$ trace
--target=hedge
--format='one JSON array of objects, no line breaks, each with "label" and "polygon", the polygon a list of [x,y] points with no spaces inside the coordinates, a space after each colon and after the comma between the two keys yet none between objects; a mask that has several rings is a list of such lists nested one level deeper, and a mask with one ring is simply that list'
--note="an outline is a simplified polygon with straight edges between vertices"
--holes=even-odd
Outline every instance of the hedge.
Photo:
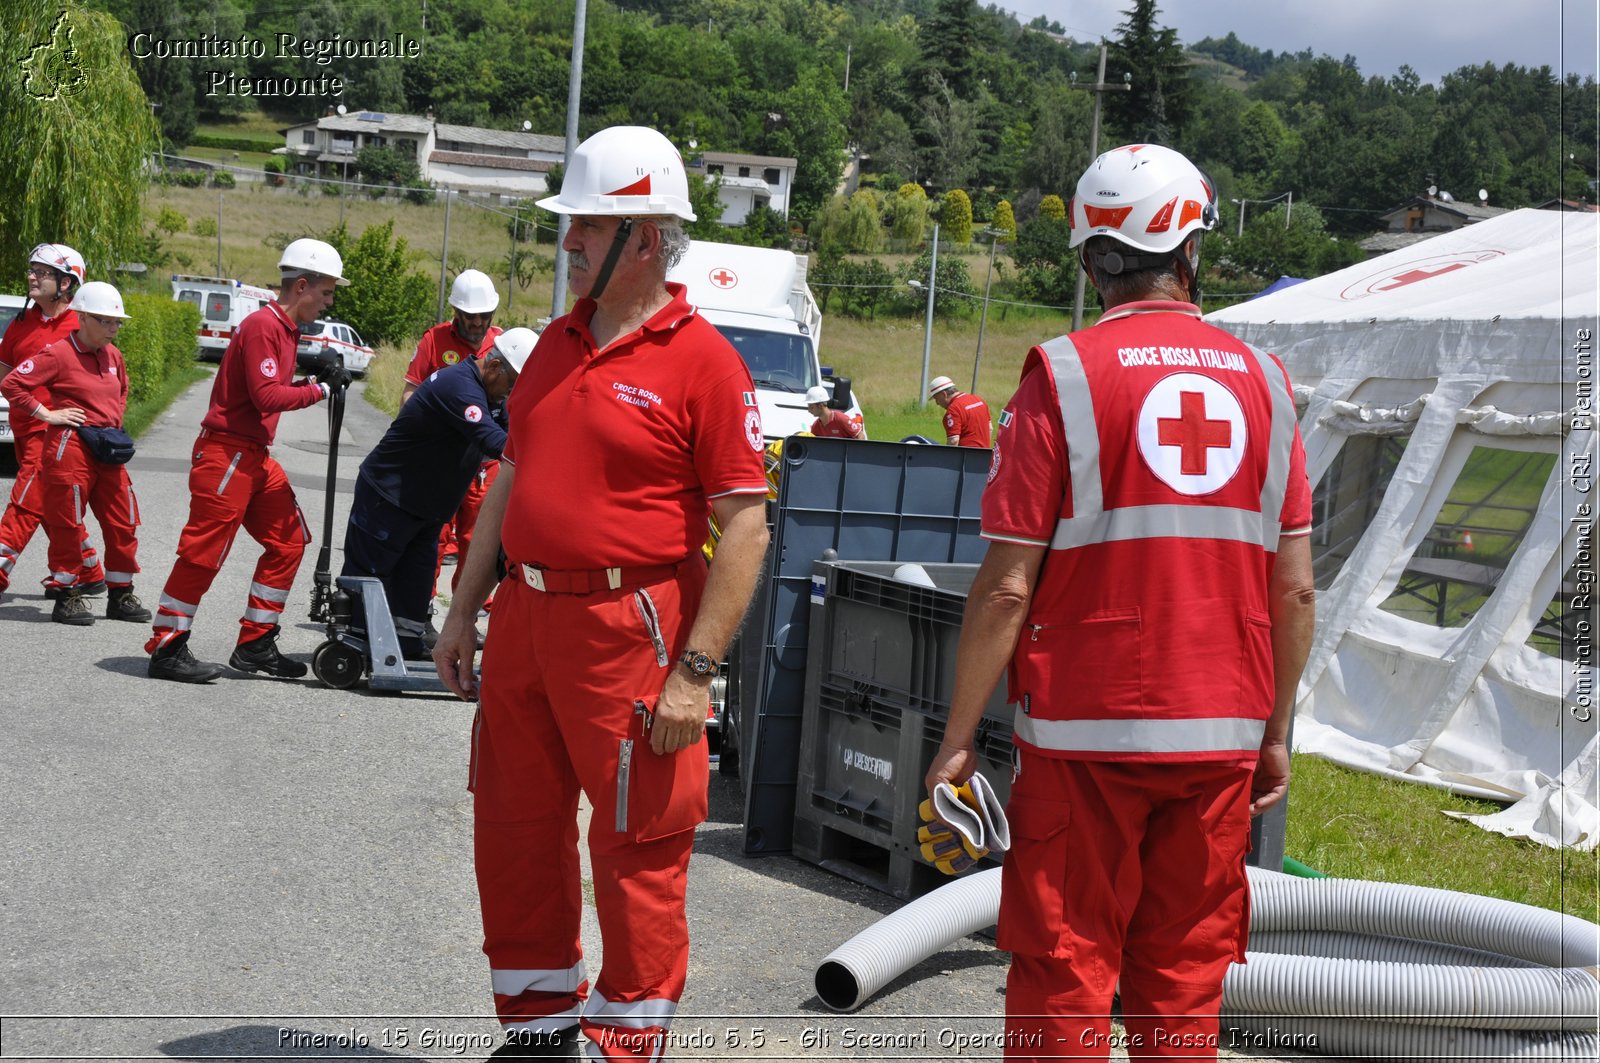
[{"label": "hedge", "polygon": [[113,341],[125,357],[130,388],[129,401],[135,402],[151,397],[167,377],[194,362],[197,345],[196,333],[200,322],[200,309],[193,304],[155,295],[124,294],[123,299],[129,318]]},{"label": "hedge", "polygon": [[233,137],[202,133],[194,133],[189,140],[189,146],[202,147],[225,150],[259,152],[269,152],[276,148],[285,146],[282,138],[268,139],[258,139],[243,137]]}]

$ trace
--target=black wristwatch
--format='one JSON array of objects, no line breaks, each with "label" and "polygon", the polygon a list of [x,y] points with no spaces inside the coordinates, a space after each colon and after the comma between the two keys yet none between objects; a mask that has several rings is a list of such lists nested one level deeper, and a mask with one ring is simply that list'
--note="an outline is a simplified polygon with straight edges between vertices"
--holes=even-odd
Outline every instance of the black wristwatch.
[{"label": "black wristwatch", "polygon": [[679,659],[679,663],[687,670],[691,677],[697,679],[705,679],[713,677],[717,674],[719,667],[717,660],[708,654],[695,650],[686,650]]}]

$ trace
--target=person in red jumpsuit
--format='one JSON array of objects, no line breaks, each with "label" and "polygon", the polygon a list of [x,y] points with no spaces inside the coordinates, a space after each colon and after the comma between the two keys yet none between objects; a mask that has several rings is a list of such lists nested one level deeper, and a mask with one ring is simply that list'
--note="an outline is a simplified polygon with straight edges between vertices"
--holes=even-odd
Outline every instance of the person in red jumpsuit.
[{"label": "person in red jumpsuit", "polygon": [[[137,503],[125,463],[132,449],[121,450],[112,461],[94,445],[107,429],[122,430],[129,386],[125,360],[112,341],[127,317],[120,294],[110,283],[90,282],[82,287],[76,299],[79,328],[23,362],[0,383],[0,391],[11,405],[50,427],[43,450],[44,515],[52,576],[65,590],[53,609],[52,621],[73,626],[92,625],[96,618],[73,581],[82,557],[83,523],[90,508],[99,520],[106,545],[107,618],[144,623],[152,618],[133,591],[133,578],[137,571]],[[48,397],[43,403],[35,397],[42,392]]]},{"label": "person in red jumpsuit", "polygon": [[293,380],[299,327],[318,319],[332,304],[336,286],[345,284],[342,261],[333,246],[315,239],[298,239],[287,245],[279,261],[282,283],[278,299],[247,316],[235,330],[214,381],[209,409],[203,419],[189,478],[190,512],[177,547],[178,557],[164,587],[146,648],[151,678],[196,683],[209,682],[221,674],[221,667],[198,661],[188,647],[194,617],[241,527],[265,548],[256,565],[237,643],[228,663],[236,669],[281,678],[303,678],[307,665],[283,656],[275,646],[281,617],[295,573],[311,536],[286,474],[269,452],[281,413],[310,406],[350,383],[349,372],[335,365],[319,379]]},{"label": "person in red jumpsuit", "polygon": [[828,403],[830,396],[825,387],[815,386],[807,390],[805,397],[808,411],[816,418],[810,430],[813,436],[857,439],[865,437],[863,423],[845,411],[829,409]]},{"label": "person in red jumpsuit", "polygon": [[[712,679],[749,602],[766,548],[764,438],[749,373],[736,352],[664,277],[689,243],[680,221],[694,219],[682,159],[665,136],[642,127],[611,127],[578,147],[560,193],[539,205],[572,218],[565,241],[576,306],[544,330],[508,402],[508,443],[434,654],[441,676],[460,697],[480,696],[468,782],[474,796],[476,871],[496,1010],[508,1037],[495,1056],[574,1054],[580,1023],[592,1060],[659,1060],[687,975],[686,871],[696,827],[707,814],[708,757],[702,740]],[[591,986],[579,937],[583,898],[576,822],[580,789],[593,809],[588,838],[604,965]],[[481,684],[474,676],[477,610],[493,586],[500,548],[508,562],[483,651]],[[714,512],[723,534],[709,569],[699,552]]]},{"label": "person in red jumpsuit", "polygon": [[951,445],[984,448],[991,447],[991,421],[988,407],[983,399],[975,395],[960,392],[950,377],[940,375],[930,381],[930,396],[946,412],[943,420],[947,443]]},{"label": "person in red jumpsuit", "polygon": [[[969,595],[946,734],[927,771],[925,785],[963,781],[975,770],[973,734],[1002,672],[1013,702],[1016,772],[1007,809],[1013,843],[1004,860],[997,946],[1011,952],[1004,1047],[1006,1059],[1107,1059],[1113,1043],[1126,1046],[1130,1059],[1216,1059],[1223,977],[1230,963],[1244,961],[1249,912],[1244,866],[1251,817],[1283,799],[1289,778],[1287,731],[1314,621],[1309,488],[1288,377],[1278,360],[1201,321],[1196,299],[1200,239],[1216,222],[1214,187],[1186,158],[1168,148],[1137,144],[1100,155],[1081,179],[1073,203],[1071,241],[1107,310],[1095,326],[1032,348],[1004,416],[982,502],[982,533],[989,544]],[[1112,1032],[1112,993],[1120,992],[1124,1032]]]},{"label": "person in red jumpsuit", "polygon": [[[425,332],[406,371],[401,401],[403,405],[423,382],[440,369],[485,355],[502,330],[491,323],[498,304],[498,293],[492,280],[481,271],[469,269],[461,272],[452,284],[449,302],[454,311],[452,320],[435,326]],[[456,558],[469,547],[483,499],[498,470],[498,461],[488,461],[481,466],[457,512],[441,529],[434,581],[436,588],[440,566],[447,560]],[[452,581],[452,590],[459,581],[459,569]]]},{"label": "person in red jumpsuit", "polygon": [[[11,322],[0,341],[0,380],[48,345],[68,336],[79,324],[70,304],[86,273],[83,258],[65,244],[39,244],[30,252],[26,286],[31,304]],[[14,451],[18,466],[10,497],[0,522],[0,592],[7,590],[16,561],[43,521],[43,480],[39,478],[47,425],[12,405],[8,415],[12,430]],[[105,592],[103,567],[85,529],[79,539],[81,559],[71,582],[79,594],[94,595]],[[44,581],[46,598],[59,599],[63,593],[60,583],[49,575]],[[32,399],[42,402],[46,396],[36,393]]]}]

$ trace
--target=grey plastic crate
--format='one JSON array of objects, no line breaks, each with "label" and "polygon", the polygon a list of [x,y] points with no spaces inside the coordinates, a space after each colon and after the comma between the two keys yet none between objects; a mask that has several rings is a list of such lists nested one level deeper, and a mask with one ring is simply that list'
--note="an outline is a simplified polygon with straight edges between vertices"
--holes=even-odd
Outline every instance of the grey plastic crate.
[{"label": "grey plastic crate", "polygon": [[[976,565],[930,564],[919,566],[938,586],[930,589],[894,578],[900,563],[842,561],[816,564],[812,578],[810,636],[793,844],[797,856],[907,900],[946,880],[921,857],[916,840],[924,776],[944,736],[960,619]],[[1003,801],[1008,797],[1011,779],[1011,709],[998,691],[979,725],[975,741],[982,771]]]},{"label": "grey plastic crate", "polygon": [[789,852],[793,833],[808,640],[810,583],[813,563],[830,550],[833,556],[940,563],[981,561],[985,548],[979,533],[981,496],[991,456],[987,449],[804,437],[791,437],[785,444],[783,470],[773,516],[771,550],[751,614],[740,634],[742,660],[736,723],[739,768],[745,793],[745,853],[753,854]]}]

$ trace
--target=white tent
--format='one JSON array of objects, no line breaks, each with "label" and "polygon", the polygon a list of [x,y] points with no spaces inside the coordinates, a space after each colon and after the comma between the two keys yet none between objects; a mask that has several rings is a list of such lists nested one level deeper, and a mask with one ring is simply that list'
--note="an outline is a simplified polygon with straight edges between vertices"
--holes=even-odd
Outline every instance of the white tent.
[{"label": "white tent", "polygon": [[1302,682],[1295,726],[1295,747],[1365,770],[1515,803],[1501,813],[1469,819],[1507,835],[1588,850],[1600,843],[1600,710],[1594,692],[1594,458],[1594,345],[1600,328],[1600,214],[1518,210],[1209,315],[1208,320],[1283,359],[1296,386],[1310,477],[1316,492],[1314,546],[1320,590],[1316,639]]}]

